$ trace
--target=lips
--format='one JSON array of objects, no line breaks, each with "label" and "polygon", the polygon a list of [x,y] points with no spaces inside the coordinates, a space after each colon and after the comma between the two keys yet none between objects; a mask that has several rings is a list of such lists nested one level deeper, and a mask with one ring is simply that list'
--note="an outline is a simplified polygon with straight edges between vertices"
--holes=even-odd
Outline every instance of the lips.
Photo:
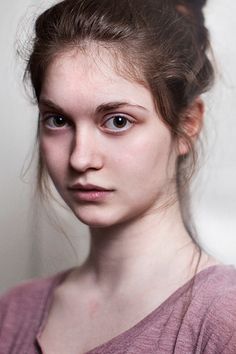
[{"label": "lips", "polygon": [[91,184],[81,185],[83,184],[78,183],[76,184],[69,186],[69,190],[72,194],[74,199],[78,201],[79,202],[86,202],[84,203],[90,202],[88,203],[95,202],[103,202],[112,196],[114,190],[110,190],[103,187]]},{"label": "lips", "polygon": [[89,191],[87,192],[92,191],[112,191],[111,189],[107,189],[103,187],[92,184],[89,184],[83,185],[79,183],[78,183],[76,184],[75,184],[69,187],[70,190],[85,191],[83,192]]}]

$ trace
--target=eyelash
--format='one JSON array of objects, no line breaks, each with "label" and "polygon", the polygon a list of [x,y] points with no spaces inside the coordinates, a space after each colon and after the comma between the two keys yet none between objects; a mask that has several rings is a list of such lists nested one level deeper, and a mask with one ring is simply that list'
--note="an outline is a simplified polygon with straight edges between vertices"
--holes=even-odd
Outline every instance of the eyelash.
[{"label": "eyelash", "polygon": [[[49,115],[42,119],[43,124],[48,128],[52,130],[58,130],[70,127],[72,126],[72,123],[66,118],[61,115],[55,115],[57,114],[53,115]],[[114,129],[108,127],[108,128],[105,127],[108,131],[113,132],[118,132],[114,134],[128,130],[134,124],[134,120],[131,119],[122,114],[114,114],[114,115],[105,120],[105,121],[102,125],[103,127],[108,123],[113,121],[118,118],[119,118],[123,119],[125,123],[125,127]],[[55,120],[59,118],[62,118],[63,126],[56,126],[55,124]],[[129,125],[130,126],[126,127],[128,123]]]},{"label": "eyelash", "polygon": [[[46,116],[42,119],[43,126],[44,125],[48,128],[54,130],[61,129],[65,127],[65,125],[66,124],[66,126],[70,126],[72,125],[69,121],[69,120],[65,118],[61,115],[56,115],[58,114],[52,115],[54,114]],[[55,119],[57,119],[58,118],[62,118],[63,122],[65,123],[62,127],[59,127],[54,124],[53,124],[53,120],[55,124]],[[50,124],[51,122],[52,124]]]},{"label": "eyelash", "polygon": [[[132,126],[134,125],[134,120],[130,120],[132,119],[126,117],[125,115],[121,114],[116,114],[112,116],[107,119],[104,124],[108,123],[108,122],[112,121],[117,118],[121,118],[125,120],[126,124],[125,128],[123,129],[124,128],[118,129],[120,128],[116,129],[113,129],[115,130],[108,128],[109,132],[110,131],[122,132],[127,130]],[[130,127],[126,127],[128,122],[129,126]]]}]

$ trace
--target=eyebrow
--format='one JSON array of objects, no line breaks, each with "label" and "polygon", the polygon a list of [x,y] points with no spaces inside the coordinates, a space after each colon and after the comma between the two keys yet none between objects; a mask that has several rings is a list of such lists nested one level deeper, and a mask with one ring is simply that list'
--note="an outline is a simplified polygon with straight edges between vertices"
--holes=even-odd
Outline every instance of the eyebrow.
[{"label": "eyebrow", "polygon": [[124,106],[130,106],[135,108],[139,108],[144,110],[147,111],[147,109],[142,106],[134,104],[132,104],[128,102],[122,102],[116,101],[114,102],[104,103],[100,105],[96,108],[96,113],[102,113],[116,109],[120,108]]},{"label": "eyebrow", "polygon": [[[144,107],[140,105],[132,104],[128,102],[122,101],[115,101],[113,102],[103,103],[98,106],[95,111],[96,114],[103,113],[120,108],[126,106],[128,106],[141,109],[145,111],[147,111],[148,110]],[[39,106],[46,106],[52,109],[55,109],[66,115],[66,113],[60,106],[56,104],[52,101],[48,99],[42,98],[39,101]]]},{"label": "eyebrow", "polygon": [[66,115],[66,113],[60,106],[56,104],[52,101],[48,99],[42,98],[40,98],[38,103],[39,107],[41,106],[45,106],[51,109],[54,109],[60,112],[65,115]]}]

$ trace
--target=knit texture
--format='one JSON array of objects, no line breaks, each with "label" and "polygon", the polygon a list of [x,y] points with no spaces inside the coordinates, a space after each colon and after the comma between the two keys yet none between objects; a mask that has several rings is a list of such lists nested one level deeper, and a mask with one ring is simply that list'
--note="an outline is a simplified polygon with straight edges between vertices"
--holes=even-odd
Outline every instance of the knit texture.
[{"label": "knit texture", "polygon": [[[236,354],[236,270],[233,266],[217,265],[208,268],[200,272],[190,281],[176,291],[157,308],[134,326],[116,337],[86,353],[87,354],[152,354],[156,353],[195,354]],[[67,272],[45,279],[37,279],[18,286],[4,294],[0,299],[0,354],[37,354],[42,353],[36,338],[44,321],[47,317],[54,290],[63,280]]]}]

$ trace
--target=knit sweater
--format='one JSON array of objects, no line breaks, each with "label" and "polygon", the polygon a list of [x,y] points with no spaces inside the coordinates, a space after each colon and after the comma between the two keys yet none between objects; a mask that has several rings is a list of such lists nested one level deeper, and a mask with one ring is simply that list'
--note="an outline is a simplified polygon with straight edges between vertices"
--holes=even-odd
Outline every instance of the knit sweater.
[{"label": "knit sweater", "polygon": [[[181,354],[236,354],[236,270],[233,266],[217,265],[205,269],[200,272],[190,281],[175,291],[172,295],[153,311],[135,325],[107,342],[91,350],[85,354],[152,354],[156,353]],[[20,285],[4,294],[0,299],[0,354],[37,354],[42,353],[37,337],[47,318],[54,291],[68,273],[67,271],[45,279],[37,279]]]}]

